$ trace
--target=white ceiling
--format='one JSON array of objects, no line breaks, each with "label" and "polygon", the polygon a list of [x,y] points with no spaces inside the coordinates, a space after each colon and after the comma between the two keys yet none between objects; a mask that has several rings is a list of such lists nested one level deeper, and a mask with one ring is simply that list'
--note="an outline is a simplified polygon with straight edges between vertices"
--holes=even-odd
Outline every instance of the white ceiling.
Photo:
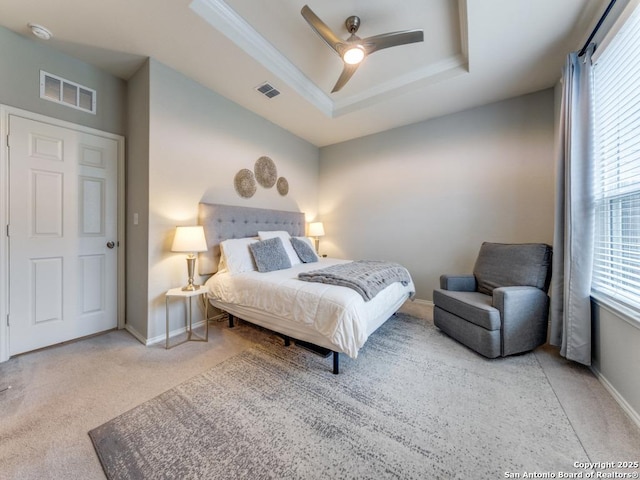
[{"label": "white ceiling", "polygon": [[[152,57],[317,146],[323,146],[550,87],[557,82],[567,52],[579,48],[606,6],[606,0],[331,0],[111,0],[103,1],[71,0],[0,0],[0,25],[34,39],[26,25],[30,22],[46,26],[55,35],[47,44],[127,80],[147,57]],[[343,67],[340,58],[316,35],[299,13],[305,3],[341,38],[348,37],[343,21],[352,14],[362,18],[358,36],[365,37],[399,30],[423,28],[425,42],[382,50],[370,56],[341,91],[329,94]],[[282,92],[271,100],[254,90],[266,80]]]}]

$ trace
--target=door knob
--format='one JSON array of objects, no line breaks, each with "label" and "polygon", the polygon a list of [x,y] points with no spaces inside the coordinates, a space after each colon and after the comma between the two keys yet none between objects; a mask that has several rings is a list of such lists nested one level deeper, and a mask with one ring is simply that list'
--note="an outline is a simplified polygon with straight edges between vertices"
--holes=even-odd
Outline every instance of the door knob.
[{"label": "door knob", "polygon": [[106,245],[109,249],[113,249],[115,247],[115,243],[112,241],[108,241]]}]

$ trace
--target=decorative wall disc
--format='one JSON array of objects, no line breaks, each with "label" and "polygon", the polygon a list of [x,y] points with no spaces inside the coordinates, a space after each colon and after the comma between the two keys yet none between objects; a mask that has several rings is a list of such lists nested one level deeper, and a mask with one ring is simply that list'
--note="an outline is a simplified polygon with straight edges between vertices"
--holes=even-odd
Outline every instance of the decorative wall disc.
[{"label": "decorative wall disc", "polygon": [[280,177],[277,181],[277,189],[281,196],[286,196],[289,190],[289,185],[287,179],[284,177]]},{"label": "decorative wall disc", "polygon": [[255,179],[254,174],[251,170],[247,169],[242,169],[235,175],[234,182],[235,189],[240,196],[246,198],[250,198],[256,193],[257,187]]},{"label": "decorative wall disc", "polygon": [[277,169],[275,164],[272,159],[266,156],[261,156],[256,162],[254,168],[256,179],[261,186],[265,188],[270,188],[274,186],[276,182],[277,178]]}]

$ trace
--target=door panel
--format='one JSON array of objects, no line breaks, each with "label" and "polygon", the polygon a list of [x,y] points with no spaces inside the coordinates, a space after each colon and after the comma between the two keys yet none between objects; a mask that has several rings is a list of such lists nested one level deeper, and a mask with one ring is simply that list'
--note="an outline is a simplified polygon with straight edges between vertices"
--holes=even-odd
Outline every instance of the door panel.
[{"label": "door panel", "polygon": [[107,242],[117,242],[117,140],[9,115],[9,220],[10,224],[9,263],[10,356],[24,352],[117,327],[117,248],[108,249]]},{"label": "door panel", "polygon": [[93,235],[104,236],[105,231],[104,229],[106,210],[104,203],[105,201],[105,190],[104,179],[87,177],[80,177],[80,187],[79,202],[80,212],[79,219],[80,223],[79,228],[80,235],[85,236],[89,236]]},{"label": "door panel", "polygon": [[39,237],[62,237],[63,185],[64,179],[64,175],[58,172],[32,170],[30,178],[29,191],[32,195],[29,214],[32,220],[30,233],[32,238]]},{"label": "door panel", "polygon": [[63,303],[62,291],[63,269],[63,259],[59,257],[57,258],[50,258],[30,259],[31,267],[30,285],[27,288],[35,292],[39,292],[39,295],[31,297],[32,308],[31,309],[31,315],[35,324],[58,321],[62,321]]},{"label": "door panel", "polygon": [[106,290],[104,283],[105,277],[105,255],[87,255],[80,257],[79,268],[79,276],[80,292],[78,296],[80,302],[79,307],[80,314],[90,314],[103,311],[105,307],[104,300],[104,294]]}]

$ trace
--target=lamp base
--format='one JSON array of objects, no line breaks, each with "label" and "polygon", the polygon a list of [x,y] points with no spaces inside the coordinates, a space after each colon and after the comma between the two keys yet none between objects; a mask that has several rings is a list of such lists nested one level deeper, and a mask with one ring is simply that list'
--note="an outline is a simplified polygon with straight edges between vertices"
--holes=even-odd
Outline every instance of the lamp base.
[{"label": "lamp base", "polygon": [[188,284],[182,288],[182,291],[194,291],[199,289],[200,285],[194,284],[194,268],[196,260],[195,254],[191,253],[186,257],[188,269]]}]

